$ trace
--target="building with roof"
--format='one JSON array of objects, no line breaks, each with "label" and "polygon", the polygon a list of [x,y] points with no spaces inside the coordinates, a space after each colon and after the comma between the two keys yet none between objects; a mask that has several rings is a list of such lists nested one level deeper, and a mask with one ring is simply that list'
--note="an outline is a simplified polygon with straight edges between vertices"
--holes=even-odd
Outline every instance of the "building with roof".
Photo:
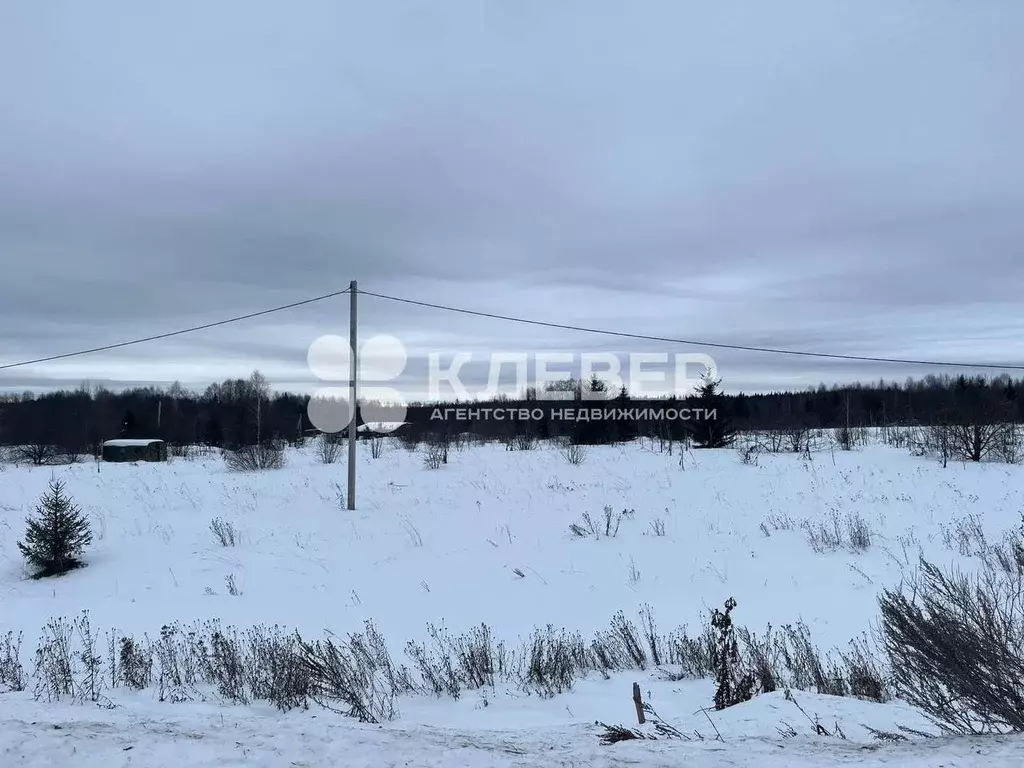
[{"label": "building with roof", "polygon": [[130,439],[123,438],[104,441],[102,447],[102,460],[108,462],[134,462],[139,461],[158,462],[167,461],[167,446],[164,440],[156,439]]}]

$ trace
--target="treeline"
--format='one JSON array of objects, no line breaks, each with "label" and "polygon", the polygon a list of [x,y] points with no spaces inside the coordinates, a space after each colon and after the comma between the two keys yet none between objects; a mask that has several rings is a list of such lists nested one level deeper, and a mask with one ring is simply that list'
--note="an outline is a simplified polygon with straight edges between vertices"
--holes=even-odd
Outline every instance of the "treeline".
[{"label": "treeline", "polygon": [[[902,383],[886,382],[817,388],[809,391],[727,395],[715,393],[705,398],[637,400],[626,391],[604,392],[600,381],[562,387],[566,399],[552,400],[532,392],[518,398],[504,397],[489,402],[415,403],[396,413],[396,418],[408,422],[404,430],[413,439],[470,432],[484,439],[507,439],[526,434],[540,439],[566,437],[585,444],[620,442],[643,436],[681,438],[712,411],[722,430],[782,430],[800,428],[873,427],[898,424],[956,424],[1024,421],[1020,396],[1024,380],[1005,377],[930,376]],[[137,388],[117,392],[83,385],[75,390],[0,396],[0,445],[46,445],[63,454],[94,452],[102,441],[117,437],[159,437],[173,444],[234,448],[271,440],[297,442],[316,432],[307,415],[308,395],[272,392],[265,378],[258,371],[248,378],[223,381],[196,393],[178,384],[165,388]],[[606,417],[577,419],[580,409],[604,411]],[[597,389],[599,400],[585,394]]]}]

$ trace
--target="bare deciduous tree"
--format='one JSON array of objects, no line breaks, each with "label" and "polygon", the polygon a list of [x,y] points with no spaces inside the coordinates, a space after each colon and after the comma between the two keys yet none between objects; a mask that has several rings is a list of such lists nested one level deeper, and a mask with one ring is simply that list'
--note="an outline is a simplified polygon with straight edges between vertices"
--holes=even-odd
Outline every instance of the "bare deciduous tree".
[{"label": "bare deciduous tree", "polygon": [[965,461],[980,462],[995,453],[1003,438],[1006,425],[999,423],[978,420],[973,423],[959,423],[951,426],[949,438],[953,455]]},{"label": "bare deciduous tree", "polygon": [[60,457],[60,451],[56,446],[45,443],[33,443],[28,445],[20,446],[17,448],[15,454],[18,460],[30,463],[36,466],[43,466],[57,463]]}]

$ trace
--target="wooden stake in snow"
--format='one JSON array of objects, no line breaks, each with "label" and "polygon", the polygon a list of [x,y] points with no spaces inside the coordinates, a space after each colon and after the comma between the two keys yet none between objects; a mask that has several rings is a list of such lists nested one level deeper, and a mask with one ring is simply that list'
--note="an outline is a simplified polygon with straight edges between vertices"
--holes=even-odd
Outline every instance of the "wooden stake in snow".
[{"label": "wooden stake in snow", "polygon": [[634,704],[635,704],[638,722],[641,726],[645,723],[645,719],[640,687],[638,683],[634,682],[632,688],[632,693]]}]

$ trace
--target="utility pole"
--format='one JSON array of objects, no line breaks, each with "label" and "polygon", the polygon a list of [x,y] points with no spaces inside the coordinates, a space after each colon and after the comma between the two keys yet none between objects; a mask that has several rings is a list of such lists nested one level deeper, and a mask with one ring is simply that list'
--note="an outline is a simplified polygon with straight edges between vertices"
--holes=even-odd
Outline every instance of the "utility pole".
[{"label": "utility pole", "polygon": [[348,490],[347,494],[348,510],[355,510],[356,492],[356,445],[358,420],[357,391],[358,366],[357,317],[357,281],[353,280],[350,284],[350,355],[350,401],[352,414],[348,434]]}]

